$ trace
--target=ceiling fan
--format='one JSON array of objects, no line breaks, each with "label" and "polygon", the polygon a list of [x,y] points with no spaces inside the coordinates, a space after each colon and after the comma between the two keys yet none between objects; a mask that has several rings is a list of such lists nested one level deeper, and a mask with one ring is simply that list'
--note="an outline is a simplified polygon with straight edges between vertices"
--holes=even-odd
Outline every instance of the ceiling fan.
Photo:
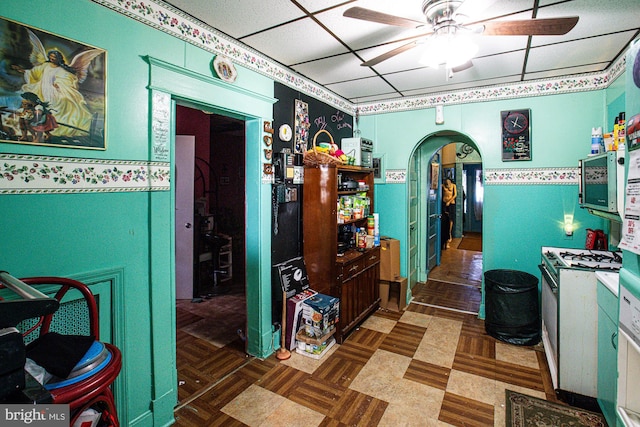
[{"label": "ceiling fan", "polygon": [[432,59],[428,65],[435,66],[445,63],[446,67],[452,71],[461,71],[472,66],[471,59],[476,52],[477,46],[473,52],[469,49],[470,43],[460,42],[461,37],[475,35],[510,36],[554,35],[565,35],[578,23],[578,16],[540,19],[534,19],[499,21],[486,20],[468,24],[461,23],[461,19],[464,15],[464,0],[424,0],[422,4],[422,11],[427,21],[423,22],[396,16],[360,7],[351,7],[344,12],[343,16],[382,24],[412,28],[430,27],[431,31],[414,37],[412,41],[360,64],[364,66],[374,66],[395,56],[425,43],[430,45],[427,49],[426,57]]}]

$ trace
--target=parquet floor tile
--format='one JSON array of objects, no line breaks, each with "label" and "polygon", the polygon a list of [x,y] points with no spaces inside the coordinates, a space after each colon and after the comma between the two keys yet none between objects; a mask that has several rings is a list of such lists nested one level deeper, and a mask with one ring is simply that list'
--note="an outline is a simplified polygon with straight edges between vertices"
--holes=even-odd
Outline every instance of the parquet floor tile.
[{"label": "parquet floor tile", "polygon": [[484,321],[476,316],[481,300],[482,253],[456,249],[455,238],[451,248],[443,252],[442,264],[431,272],[427,283],[416,285],[412,291],[415,300],[401,313],[381,309],[375,312],[321,360],[314,360],[293,352],[289,361],[279,361],[273,355],[263,360],[244,355],[244,341],[239,337],[225,345],[216,345],[217,331],[198,331],[198,325],[212,326],[206,319],[208,312],[233,313],[231,308],[220,309],[207,306],[215,303],[215,297],[194,307],[182,303],[176,311],[177,331],[178,404],[175,412],[176,426],[254,426],[296,425],[329,427],[401,425],[432,426],[491,426],[504,424],[503,391],[508,388],[557,401],[542,347],[517,347],[498,341],[486,333]]},{"label": "parquet floor tile", "polygon": [[448,368],[413,359],[405,373],[404,378],[410,380],[443,390],[446,390],[450,372],[451,370]]},{"label": "parquet floor tile", "polygon": [[426,328],[424,328],[406,323],[398,322],[391,332],[387,336],[378,348],[410,357],[412,357],[417,349],[426,330]]},{"label": "parquet floor tile", "polygon": [[295,389],[297,389],[302,382],[309,377],[309,374],[287,366],[282,364],[278,364],[271,369],[265,374],[260,382],[260,386],[284,397],[289,397]]},{"label": "parquet floor tile", "polygon": [[334,407],[343,397],[348,389],[346,386],[341,386],[331,381],[324,380],[315,376],[311,376],[296,384],[292,391],[288,396],[289,399],[302,405],[310,408],[325,415],[330,415]]},{"label": "parquet floor tile", "polygon": [[450,393],[445,394],[438,420],[455,426],[464,427],[485,427],[494,425],[494,406],[489,404],[480,402]]},{"label": "parquet floor tile", "polygon": [[[348,387],[366,363],[360,356],[356,358],[350,358],[354,353],[348,350],[358,350],[357,347],[347,348],[343,345],[339,350],[335,352],[331,358],[328,358],[326,362],[322,364],[320,368],[315,371],[313,377],[332,383],[337,387]],[[367,351],[365,354],[370,357],[372,352]]]},{"label": "parquet floor tile", "polygon": [[388,403],[362,393],[353,390],[347,389],[342,397],[331,409],[329,416],[347,425],[355,426],[359,425],[364,426],[377,426],[383,415]]},{"label": "parquet floor tile", "polygon": [[456,353],[456,354],[452,368],[458,371],[468,373],[495,380],[496,378],[496,362],[494,358],[480,356],[464,353]]}]

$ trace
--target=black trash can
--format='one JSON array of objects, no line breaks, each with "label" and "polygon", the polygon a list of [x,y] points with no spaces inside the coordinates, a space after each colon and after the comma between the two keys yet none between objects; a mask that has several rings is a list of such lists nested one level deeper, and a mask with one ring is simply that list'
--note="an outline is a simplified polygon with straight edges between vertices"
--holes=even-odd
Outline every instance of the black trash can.
[{"label": "black trash can", "polygon": [[538,292],[538,279],[529,273],[513,270],[490,270],[485,272],[485,330],[492,337],[511,344],[529,346],[538,344],[541,337],[541,325]]}]

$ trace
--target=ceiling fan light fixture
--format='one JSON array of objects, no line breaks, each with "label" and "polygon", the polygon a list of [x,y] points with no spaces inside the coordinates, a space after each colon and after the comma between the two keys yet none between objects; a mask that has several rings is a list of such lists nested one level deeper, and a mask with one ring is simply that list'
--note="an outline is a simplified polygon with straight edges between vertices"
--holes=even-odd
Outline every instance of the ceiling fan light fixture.
[{"label": "ceiling fan light fixture", "polygon": [[446,68],[451,69],[466,63],[477,53],[478,47],[471,38],[458,34],[446,34],[440,35],[436,34],[428,39],[424,44],[424,52],[420,60],[421,63],[432,68],[437,68],[441,65],[445,65]]}]

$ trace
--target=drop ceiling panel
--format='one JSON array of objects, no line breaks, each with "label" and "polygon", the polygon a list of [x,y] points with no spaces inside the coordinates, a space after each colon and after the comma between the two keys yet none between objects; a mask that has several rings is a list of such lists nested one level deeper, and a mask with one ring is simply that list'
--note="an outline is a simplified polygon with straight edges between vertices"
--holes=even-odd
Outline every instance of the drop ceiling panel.
[{"label": "drop ceiling panel", "polygon": [[504,76],[520,75],[522,61],[524,56],[524,52],[517,52],[502,55],[497,55],[490,58],[481,58],[473,61],[474,66],[466,70],[453,74],[452,78],[447,78],[447,73],[443,68],[437,69],[426,68],[410,71],[385,75],[386,79],[401,92],[421,90],[446,85],[457,89],[463,87],[470,87],[474,86],[474,81],[480,81],[492,79],[498,79]]},{"label": "drop ceiling panel", "polygon": [[478,51],[475,57],[489,56],[501,53],[506,53],[514,51],[522,51],[527,48],[528,36],[476,36],[471,39],[478,45]]},{"label": "drop ceiling panel", "polygon": [[355,100],[361,97],[370,96],[374,94],[392,93],[394,89],[383,80],[379,78],[366,78],[349,82],[339,83],[327,85],[327,88],[337,93],[339,93],[346,98],[351,100]]},{"label": "drop ceiling panel", "polygon": [[[470,0],[464,2],[459,11],[462,14],[461,21],[465,23],[476,22],[498,17],[505,17],[501,19],[526,19],[531,18],[531,10],[534,4],[534,0],[511,0],[507,1],[501,0]],[[514,15],[523,11],[526,11],[517,16]]]},{"label": "drop ceiling panel", "polygon": [[341,44],[337,43],[333,37],[309,18],[301,20],[269,30],[254,36],[247,37],[243,41],[258,50],[286,65],[294,64],[347,52],[346,48]]},{"label": "drop ceiling panel", "polygon": [[237,39],[242,37],[303,16],[305,14],[289,0],[271,0],[267,2],[260,0],[244,0],[240,1],[234,0],[170,0],[169,3],[190,14],[197,19]]},{"label": "drop ceiling panel", "polygon": [[360,61],[354,54],[346,54],[306,63],[294,66],[294,70],[307,77],[323,85],[362,78],[375,76],[375,73],[368,67],[360,67]]},{"label": "drop ceiling panel", "polygon": [[[623,33],[562,43],[563,49],[559,49],[553,45],[532,48],[529,55],[527,66],[527,72],[533,72],[579,66],[579,65],[610,61],[615,54],[627,43],[631,36],[631,32]],[[597,49],[592,48],[597,45]]]},{"label": "drop ceiling panel", "polygon": [[[449,92],[459,90],[464,90],[469,89],[468,83],[456,83],[455,75],[454,78],[449,80],[446,85],[435,86],[429,89],[429,93],[434,93]],[[478,85],[474,85],[474,88],[478,87],[496,85],[503,85],[520,81],[520,75],[516,76],[504,77],[478,81]],[[425,96],[425,90],[415,90],[413,91],[407,91],[403,92],[403,96]]]},{"label": "drop ceiling panel", "polygon": [[[614,2],[607,2],[600,0],[575,0],[571,2],[558,4],[549,7],[541,8],[538,17],[543,18],[562,16],[576,16],[580,18],[575,27],[565,36],[560,36],[560,40],[573,40],[602,34],[613,33],[638,28],[639,24],[638,15],[640,7],[640,0],[616,0],[613,8]],[[535,46],[557,42],[558,38],[551,36],[535,36],[531,45]]]},{"label": "drop ceiling panel", "polygon": [[334,7],[341,4],[345,3],[345,0],[298,0],[298,3],[309,12],[313,13],[330,8]]},{"label": "drop ceiling panel", "polygon": [[571,67],[561,69],[527,73],[526,78],[534,80],[538,79],[555,78],[559,78],[565,75],[570,74],[580,74],[596,72],[600,72],[604,70],[610,64],[606,63],[596,63],[596,64]]}]

